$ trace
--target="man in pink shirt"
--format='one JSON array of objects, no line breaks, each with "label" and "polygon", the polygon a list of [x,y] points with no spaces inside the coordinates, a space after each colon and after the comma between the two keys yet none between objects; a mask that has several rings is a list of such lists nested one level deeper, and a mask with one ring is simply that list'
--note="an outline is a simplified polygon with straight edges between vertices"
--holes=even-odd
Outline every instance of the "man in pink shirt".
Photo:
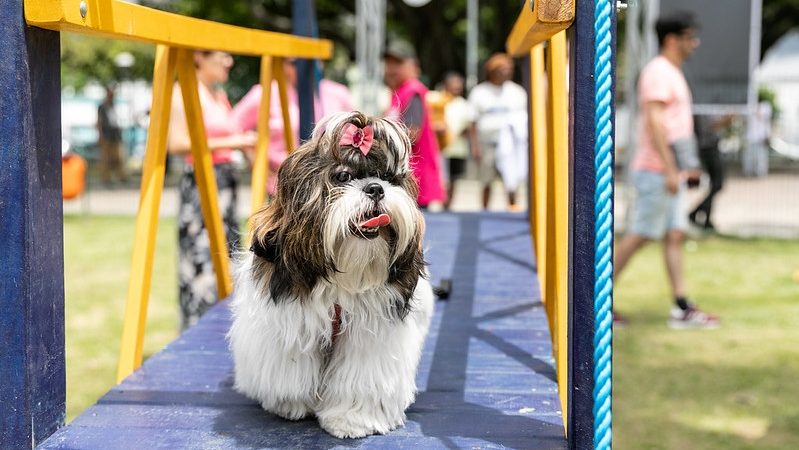
[{"label": "man in pink shirt", "polygon": [[[714,328],[718,326],[718,317],[701,311],[687,297],[682,265],[682,248],[687,221],[684,209],[684,186],[681,178],[685,173],[680,170],[674,148],[681,147],[686,141],[689,147],[694,138],[691,93],[680,66],[694,51],[699,44],[696,34],[696,22],[690,13],[680,12],[659,19],[655,25],[660,48],[659,55],[647,64],[640,74],[638,86],[639,106],[642,116],[637,152],[632,161],[632,183],[636,192],[636,198],[629,213],[630,219],[627,233],[621,239],[616,249],[615,262],[615,276],[620,275],[632,256],[649,241],[663,240],[666,266],[675,302],[668,323],[671,328]],[[623,321],[616,315],[616,322]]]}]

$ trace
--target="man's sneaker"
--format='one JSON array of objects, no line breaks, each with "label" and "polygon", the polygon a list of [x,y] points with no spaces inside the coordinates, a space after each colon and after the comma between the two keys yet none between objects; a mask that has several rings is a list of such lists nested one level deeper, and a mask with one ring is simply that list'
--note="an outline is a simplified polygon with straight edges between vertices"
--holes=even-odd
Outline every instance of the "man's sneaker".
[{"label": "man's sneaker", "polygon": [[704,312],[700,310],[693,304],[689,304],[688,310],[683,310],[676,306],[672,307],[668,324],[669,328],[676,329],[714,329],[719,327],[719,317],[715,315]]}]

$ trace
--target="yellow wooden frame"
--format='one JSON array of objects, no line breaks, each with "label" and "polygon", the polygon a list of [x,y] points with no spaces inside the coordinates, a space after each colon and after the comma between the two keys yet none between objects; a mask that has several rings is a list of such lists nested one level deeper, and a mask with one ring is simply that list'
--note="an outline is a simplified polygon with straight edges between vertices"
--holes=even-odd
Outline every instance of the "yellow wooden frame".
[{"label": "yellow wooden frame", "polygon": [[177,49],[159,46],[156,51],[153,81],[153,100],[142,173],[139,208],[136,219],[130,278],[123,327],[122,342],[116,380],[120,381],[141,365],[144,333],[149,295],[151,286],[152,264],[158,225],[160,200],[163,189],[166,159],[167,141],[171,104],[177,61]]},{"label": "yellow wooden frame", "polygon": [[[251,184],[253,188],[251,191],[251,212],[255,214],[263,205],[265,200],[266,186],[269,170],[268,150],[270,139],[270,131],[269,126],[271,103],[271,89],[273,74],[273,58],[270,56],[263,56],[261,60],[259,80],[262,90],[257,126],[258,137],[253,165]],[[255,189],[258,185],[262,188]]]},{"label": "yellow wooden frame", "polygon": [[203,220],[209,236],[211,256],[216,273],[218,296],[222,300],[232,292],[232,282],[230,274],[227,242],[217,200],[218,192],[213,166],[212,154],[208,146],[199,95],[193,51],[188,49],[179,49],[178,53],[177,72],[183,100],[187,123],[192,124],[189,128],[192,155],[194,164],[194,172],[200,199]]},{"label": "yellow wooden frame", "polygon": [[567,75],[566,70],[567,53],[565,31],[561,31],[551,38],[546,49],[548,88],[548,118],[547,123],[548,149],[547,168],[546,283],[544,291],[545,305],[551,322],[554,326],[551,331],[563,417],[564,428],[567,424],[568,386],[568,296],[569,262],[568,258],[569,244],[569,164]]},{"label": "yellow wooden frame", "polygon": [[[280,33],[251,29],[183,16],[117,0],[24,0],[25,17],[28,25],[51,30],[81,33],[116,39],[122,39],[194,49],[223,51],[236,54],[259,56],[268,55],[284,57],[330,59],[332,52],[332,44],[329,40],[306,38]],[[85,4],[85,16],[80,12]]]},{"label": "yellow wooden frame", "polygon": [[557,33],[568,28],[574,20],[575,14],[575,0],[532,0],[526,1],[506,41],[506,51],[513,56],[526,56],[532,47],[549,39]]},{"label": "yellow wooden frame", "polygon": [[[575,19],[575,0],[532,0],[526,1],[506,41],[506,51],[513,56],[530,56],[530,82],[531,102],[529,106],[531,119],[529,193],[531,197],[530,228],[533,236],[541,293],[547,315],[555,361],[564,428],[567,428],[568,398],[568,371],[569,357],[568,340],[569,294],[568,290],[569,270],[569,129],[567,79],[566,67],[567,63],[566,30]],[[546,86],[542,79],[546,72]]]}]

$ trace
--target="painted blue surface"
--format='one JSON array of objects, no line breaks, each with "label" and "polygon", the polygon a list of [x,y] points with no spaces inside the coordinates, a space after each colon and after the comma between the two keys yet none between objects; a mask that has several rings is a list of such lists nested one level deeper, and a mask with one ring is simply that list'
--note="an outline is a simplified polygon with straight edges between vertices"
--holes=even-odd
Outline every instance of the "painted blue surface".
[{"label": "painted blue surface", "polygon": [[4,60],[0,67],[0,306],[0,429],[0,448],[26,448],[45,439],[63,423],[65,396],[63,300],[63,256],[60,137],[59,79],[59,33],[29,28],[24,24],[22,0],[5,1],[0,11],[0,43]]},{"label": "painted blue surface", "polygon": [[[311,137],[315,120],[313,94],[319,92],[319,88],[315,73],[315,68],[318,63],[314,60],[298,59],[295,64],[297,75],[297,90],[298,96],[300,141],[304,142]],[[292,31],[294,35],[318,38],[314,0],[292,0]]]},{"label": "painted blue surface", "polygon": [[407,425],[386,435],[354,440],[339,440],[326,434],[313,419],[291,423],[263,411],[257,404],[232,390],[233,364],[223,339],[231,320],[225,303],[211,310],[200,322],[161,352],[150,358],[141,368],[43,445],[44,449],[89,448],[116,449],[139,448],[297,448],[422,449],[467,448],[566,449],[545,314],[539,300],[526,217],[519,215],[460,215],[441,214],[428,216],[426,248],[433,283],[444,277],[454,280],[450,300],[438,302],[417,378],[420,390],[415,403],[409,408]]}]

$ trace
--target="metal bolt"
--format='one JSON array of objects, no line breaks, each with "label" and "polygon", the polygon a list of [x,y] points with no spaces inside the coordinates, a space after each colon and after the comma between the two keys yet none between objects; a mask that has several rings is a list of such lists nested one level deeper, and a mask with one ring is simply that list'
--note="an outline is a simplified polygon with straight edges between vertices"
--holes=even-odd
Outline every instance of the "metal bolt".
[{"label": "metal bolt", "polygon": [[86,2],[85,1],[81,1],[79,6],[80,14],[82,18],[85,18],[88,11],[88,7]]},{"label": "metal bolt", "polygon": [[628,6],[628,5],[627,1],[623,0],[618,0],[616,3],[616,8],[617,12],[619,12],[627,10]]}]

